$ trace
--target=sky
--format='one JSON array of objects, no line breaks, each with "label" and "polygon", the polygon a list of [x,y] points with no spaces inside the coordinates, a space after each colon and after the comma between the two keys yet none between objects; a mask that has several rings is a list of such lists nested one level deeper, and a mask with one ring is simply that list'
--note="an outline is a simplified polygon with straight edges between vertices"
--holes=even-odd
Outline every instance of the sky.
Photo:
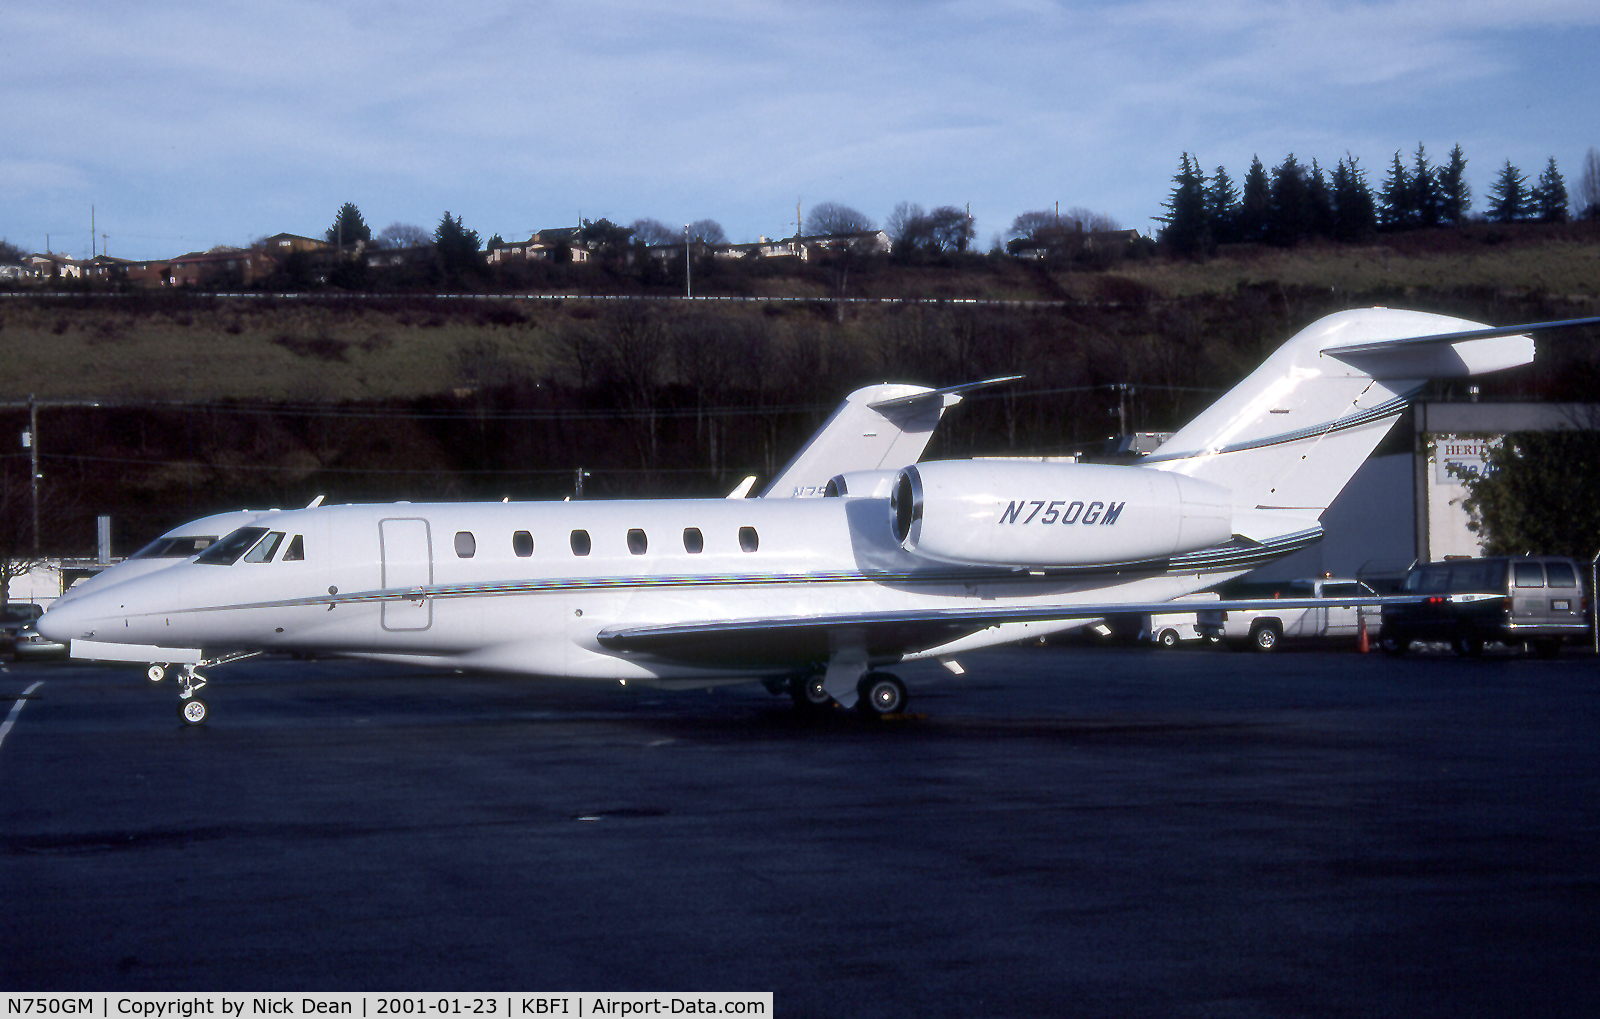
[{"label": "sky", "polygon": [[354,201],[375,233],[395,221],[433,228],[448,210],[482,235],[516,239],[579,219],[719,221],[734,242],[793,233],[796,203],[843,202],[881,223],[899,201],[970,207],[983,247],[1026,210],[1083,207],[1152,233],[1184,151],[1240,180],[1256,155],[1270,169],[1288,154],[1329,167],[1354,154],[1378,189],[1396,150],[1409,160],[1420,142],[1435,162],[1462,145],[1478,212],[1507,159],[1534,180],[1553,156],[1572,187],[1585,152],[1600,145],[1600,5],[1591,0],[1352,2],[1338,0],[1134,0],[1130,2],[735,0],[659,3],[618,0],[415,2],[408,0],[123,3],[59,1],[7,4],[0,18],[0,236],[22,248],[87,257],[92,248],[133,259],[166,257],[283,232],[322,237],[343,202]]}]

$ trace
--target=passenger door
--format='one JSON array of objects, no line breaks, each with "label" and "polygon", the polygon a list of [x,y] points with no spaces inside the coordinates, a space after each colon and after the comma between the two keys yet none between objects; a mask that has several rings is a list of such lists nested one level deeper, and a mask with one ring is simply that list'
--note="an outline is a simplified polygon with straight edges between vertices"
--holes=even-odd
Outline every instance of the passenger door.
[{"label": "passenger door", "polygon": [[1548,622],[1548,607],[1543,563],[1535,561],[1512,561],[1513,621],[1519,624],[1528,625]]},{"label": "passenger door", "polygon": [[383,601],[381,613],[382,629],[393,631],[415,631],[428,629],[431,625],[432,604],[430,599],[420,594],[421,589],[432,585],[431,536],[428,521],[418,518],[392,518],[379,521],[382,570],[381,583],[385,590],[419,590],[419,597]]}]

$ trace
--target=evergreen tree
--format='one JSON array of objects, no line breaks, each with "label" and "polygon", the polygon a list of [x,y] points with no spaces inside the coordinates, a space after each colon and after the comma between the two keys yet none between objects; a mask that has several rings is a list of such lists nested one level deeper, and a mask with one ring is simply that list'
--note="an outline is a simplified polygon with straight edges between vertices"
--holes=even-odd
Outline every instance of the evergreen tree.
[{"label": "evergreen tree", "polygon": [[1547,166],[1530,196],[1530,214],[1543,222],[1566,222],[1569,217],[1568,212],[1569,196],[1563,179],[1558,169],[1554,157],[1550,157]]},{"label": "evergreen tree", "polygon": [[1272,243],[1282,246],[1293,246],[1309,234],[1311,222],[1311,213],[1306,175],[1292,152],[1273,172],[1271,188],[1271,214],[1268,236]]},{"label": "evergreen tree", "polygon": [[1423,144],[1419,142],[1414,158],[1411,181],[1413,192],[1413,205],[1416,224],[1423,227],[1435,227],[1439,225],[1442,215],[1439,183],[1436,169],[1429,164]]},{"label": "evergreen tree", "polygon": [[1459,143],[1451,151],[1449,164],[1437,171],[1441,221],[1446,224],[1458,226],[1464,222],[1471,205],[1471,189],[1465,178],[1466,159]]},{"label": "evergreen tree", "polygon": [[1414,189],[1411,178],[1402,162],[1398,149],[1394,155],[1389,177],[1380,194],[1379,225],[1388,230],[1410,229],[1415,220]]},{"label": "evergreen tree", "polygon": [[1498,222],[1507,223],[1524,218],[1528,210],[1529,198],[1525,177],[1508,159],[1490,193],[1491,201],[1490,218]]},{"label": "evergreen tree", "polygon": [[1239,193],[1223,166],[1218,165],[1206,190],[1206,207],[1213,238],[1218,243],[1230,243],[1238,239],[1237,219],[1239,208]]},{"label": "evergreen tree", "polygon": [[327,231],[326,236],[329,243],[340,246],[353,245],[359,242],[371,242],[371,230],[365,223],[356,205],[348,202],[340,208],[332,225]]},{"label": "evergreen tree", "polygon": [[452,217],[447,210],[433,234],[435,255],[447,281],[457,282],[466,277],[478,275],[484,264],[478,254],[481,242],[477,232],[465,228],[460,217]]},{"label": "evergreen tree", "polygon": [[1314,158],[1311,171],[1307,178],[1307,191],[1310,214],[1310,233],[1316,237],[1327,238],[1332,236],[1334,213],[1332,195],[1328,181],[1318,162]]},{"label": "evergreen tree", "polygon": [[1347,154],[1346,158],[1340,161],[1334,173],[1333,190],[1334,215],[1333,236],[1340,241],[1354,241],[1369,236],[1376,228],[1376,211],[1374,198],[1364,170],[1360,169],[1356,158]]},{"label": "evergreen tree", "polygon": [[1238,213],[1239,239],[1247,242],[1258,243],[1265,240],[1271,219],[1272,209],[1271,188],[1266,169],[1258,156],[1253,158],[1252,164],[1243,184],[1243,192]]},{"label": "evergreen tree", "polygon": [[1185,153],[1181,157],[1180,171],[1174,176],[1174,186],[1166,205],[1167,215],[1161,218],[1165,224],[1157,238],[1177,253],[1188,256],[1207,254],[1211,247],[1204,176],[1198,168],[1198,162]]}]

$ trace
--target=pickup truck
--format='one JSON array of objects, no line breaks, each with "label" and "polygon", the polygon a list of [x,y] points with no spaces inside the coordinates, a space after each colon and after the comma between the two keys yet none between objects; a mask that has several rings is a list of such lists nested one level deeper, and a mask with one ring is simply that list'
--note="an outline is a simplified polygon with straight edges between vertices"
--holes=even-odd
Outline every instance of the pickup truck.
[{"label": "pickup truck", "polygon": [[[1208,637],[1221,639],[1236,649],[1272,650],[1285,638],[1356,638],[1364,614],[1367,619],[1369,633],[1376,634],[1379,628],[1379,609],[1340,605],[1313,608],[1290,608],[1280,611],[1265,609],[1227,611],[1202,609],[1197,615],[1197,627]],[[1377,593],[1358,580],[1329,577],[1295,580],[1281,588],[1276,596],[1288,598],[1371,598]]]}]

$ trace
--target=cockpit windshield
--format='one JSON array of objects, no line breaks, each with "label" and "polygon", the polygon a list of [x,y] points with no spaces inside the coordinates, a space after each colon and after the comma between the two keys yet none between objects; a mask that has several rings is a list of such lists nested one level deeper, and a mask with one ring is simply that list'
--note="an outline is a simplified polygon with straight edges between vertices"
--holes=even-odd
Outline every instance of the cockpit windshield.
[{"label": "cockpit windshield", "polygon": [[207,536],[194,536],[160,537],[129,557],[131,559],[184,558],[188,558],[208,548],[218,540],[216,534]]},{"label": "cockpit windshield", "polygon": [[196,563],[216,565],[232,565],[264,535],[269,531],[266,527],[247,527],[236,530],[210,546],[197,557]]}]

